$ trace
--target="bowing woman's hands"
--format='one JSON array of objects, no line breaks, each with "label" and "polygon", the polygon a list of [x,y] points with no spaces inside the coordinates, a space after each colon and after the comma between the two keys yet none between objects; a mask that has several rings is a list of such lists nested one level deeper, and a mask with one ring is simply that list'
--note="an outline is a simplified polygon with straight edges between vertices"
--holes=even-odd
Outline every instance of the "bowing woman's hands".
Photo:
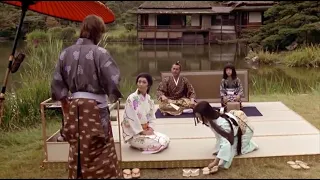
[{"label": "bowing woman's hands", "polygon": [[150,127],[148,127],[148,128],[142,131],[141,134],[144,135],[153,135],[154,134],[154,130]]}]

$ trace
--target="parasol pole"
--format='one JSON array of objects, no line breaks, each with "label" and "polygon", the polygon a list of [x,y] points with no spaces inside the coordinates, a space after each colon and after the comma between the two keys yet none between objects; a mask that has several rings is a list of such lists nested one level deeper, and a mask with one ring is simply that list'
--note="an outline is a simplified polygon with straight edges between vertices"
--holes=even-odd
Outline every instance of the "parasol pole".
[{"label": "parasol pole", "polygon": [[11,69],[15,53],[17,47],[18,41],[21,31],[23,24],[24,19],[29,6],[29,5],[33,4],[33,2],[27,1],[21,1],[22,5],[22,9],[21,14],[19,25],[15,36],[14,43],[11,54],[9,57],[9,61],[5,76],[4,77],[3,84],[0,95],[0,124],[1,124],[3,116],[4,110],[4,102],[5,98],[4,98],[6,90],[6,86],[8,81],[9,74],[11,71]]}]

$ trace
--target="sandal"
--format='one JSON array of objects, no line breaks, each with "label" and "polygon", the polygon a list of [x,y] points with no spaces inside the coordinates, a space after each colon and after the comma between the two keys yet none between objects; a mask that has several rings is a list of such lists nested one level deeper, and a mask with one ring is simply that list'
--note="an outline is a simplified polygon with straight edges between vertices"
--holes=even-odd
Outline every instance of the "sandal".
[{"label": "sandal", "polygon": [[296,160],[295,163],[304,169],[309,169],[311,168],[307,165],[308,164],[303,162],[303,161]]},{"label": "sandal", "polygon": [[214,165],[215,167],[214,162],[213,162],[209,164],[208,167],[210,169],[214,167]]},{"label": "sandal", "polygon": [[204,175],[209,175],[210,173],[210,169],[207,167],[206,167],[202,169]]},{"label": "sandal", "polygon": [[11,68],[11,73],[13,73],[17,72],[21,64],[24,60],[25,56],[25,54],[21,53],[20,52],[16,58],[14,58],[14,61]]},{"label": "sandal", "polygon": [[210,175],[211,174],[215,174],[214,173],[218,172],[218,166],[215,166],[209,170]]},{"label": "sandal", "polygon": [[136,168],[132,169],[131,173],[132,171],[132,178],[139,178],[140,176],[140,169]]},{"label": "sandal", "polygon": [[218,168],[219,170],[218,166],[215,166],[211,168],[207,167],[203,168],[202,170],[204,175],[214,174],[214,173],[218,172]]},{"label": "sandal", "polygon": [[200,172],[200,170],[198,169],[193,169],[195,170],[191,170],[191,177],[194,177],[199,176]]},{"label": "sandal", "polygon": [[132,177],[131,170],[129,169],[124,169],[123,171],[123,175],[124,179],[132,179]]},{"label": "sandal", "polygon": [[296,165],[296,162],[292,161],[288,161],[287,164],[288,164],[294,169],[301,169],[301,165],[300,167],[297,163]]},{"label": "sandal", "polygon": [[191,175],[191,169],[183,169],[183,177],[190,177]]}]

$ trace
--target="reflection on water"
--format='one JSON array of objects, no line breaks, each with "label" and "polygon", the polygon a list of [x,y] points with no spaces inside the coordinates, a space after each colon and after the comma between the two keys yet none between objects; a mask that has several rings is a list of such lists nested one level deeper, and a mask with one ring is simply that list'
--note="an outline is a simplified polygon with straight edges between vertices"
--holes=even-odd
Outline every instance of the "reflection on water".
[{"label": "reflection on water", "polygon": [[[315,88],[320,81],[320,77],[315,69],[293,68],[269,67],[261,67],[258,69],[252,69],[244,60],[247,50],[245,46],[237,44],[215,45],[196,45],[180,46],[152,45],[144,46],[135,44],[123,43],[110,43],[105,46],[107,48],[120,67],[122,78],[131,83],[128,87],[134,88],[134,79],[137,74],[141,72],[149,72],[156,80],[153,90],[155,89],[160,78],[160,72],[170,70],[172,64],[177,61],[181,62],[183,71],[197,71],[222,70],[224,65],[228,62],[232,63],[239,69],[249,69],[250,94],[260,94],[277,93],[292,92],[305,93]],[[0,60],[0,73],[1,82],[7,66],[8,57],[10,53],[12,43],[0,43],[0,50],[1,55]],[[15,74],[13,77],[14,80],[18,80],[19,75]]]},{"label": "reflection on water", "polygon": [[[181,45],[173,46],[163,46],[159,45],[155,46],[151,45],[149,46],[127,45],[128,46],[108,45],[107,48],[119,64],[125,64],[129,63],[134,66],[121,66],[125,73],[132,72],[130,76],[135,76],[141,72],[149,72],[154,76],[159,77],[161,71],[169,71],[173,62],[180,61],[183,71],[189,71],[220,70],[228,62],[234,63],[237,68],[248,68],[246,64],[243,60],[244,55],[243,48],[241,49],[239,45],[233,44],[228,45],[211,45],[211,47],[207,46],[179,46]],[[133,67],[135,67],[135,71],[133,71]]]}]

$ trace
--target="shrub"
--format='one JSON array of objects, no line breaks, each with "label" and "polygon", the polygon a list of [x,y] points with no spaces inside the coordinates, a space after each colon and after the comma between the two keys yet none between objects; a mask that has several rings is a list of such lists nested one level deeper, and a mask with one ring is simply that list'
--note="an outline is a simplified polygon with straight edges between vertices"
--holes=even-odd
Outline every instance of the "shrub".
[{"label": "shrub", "polygon": [[76,31],[74,28],[70,27],[65,27],[67,28],[63,28],[61,34],[61,39],[64,41],[73,41],[75,39]]}]

